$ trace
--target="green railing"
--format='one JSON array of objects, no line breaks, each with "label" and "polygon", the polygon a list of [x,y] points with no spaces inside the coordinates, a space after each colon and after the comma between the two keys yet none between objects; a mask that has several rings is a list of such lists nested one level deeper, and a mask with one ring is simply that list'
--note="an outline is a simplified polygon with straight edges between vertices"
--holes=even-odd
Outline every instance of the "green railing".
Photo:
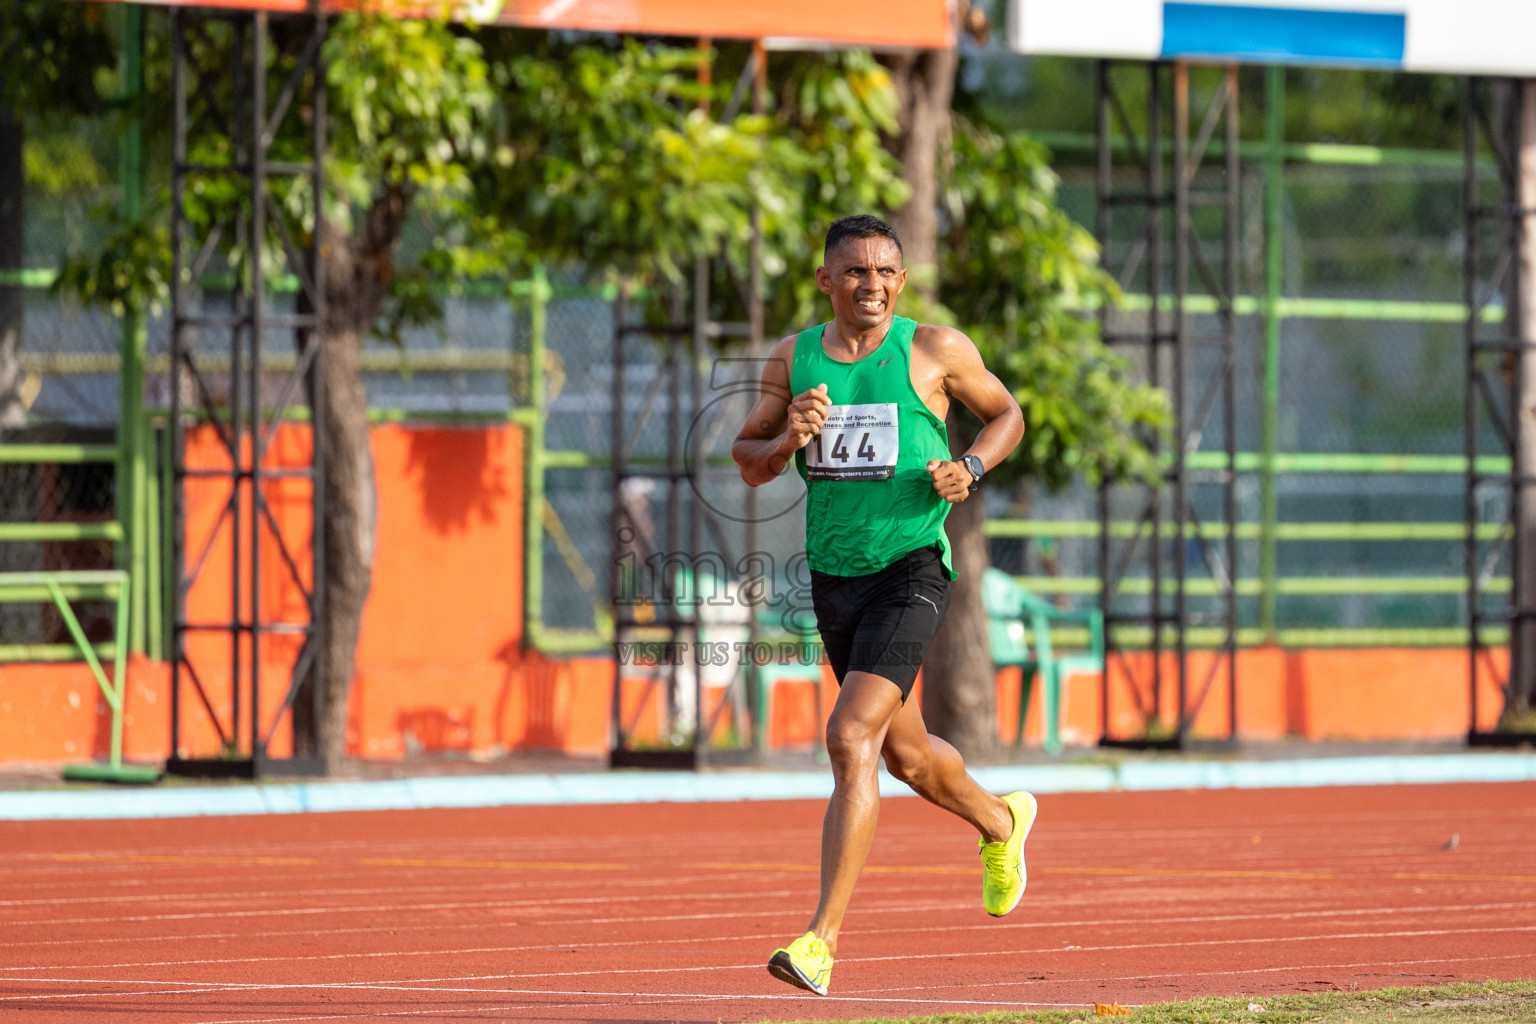
[{"label": "green railing", "polygon": [[[0,522],[0,544],[70,543],[97,541],[113,543],[117,571],[121,572],[126,597],[120,608],[126,614],[122,626],[128,650],[159,652],[162,629],[160,593],[160,531],[151,527],[159,518],[159,488],[145,481],[135,506],[120,500],[114,502],[112,517],[101,521],[38,521]],[[115,445],[48,444],[0,444],[0,464],[65,465],[111,465],[116,467],[114,490],[120,497],[131,476],[124,476],[124,464],[131,466],[137,456]],[[0,662],[77,660],[83,656],[80,644],[11,643],[0,644]],[[15,587],[8,589],[10,601],[30,600],[45,603],[55,598],[35,588],[22,590],[31,597],[17,597]],[[72,600],[82,598],[65,572],[64,596]],[[133,557],[128,541],[140,536],[139,557]],[[93,579],[90,587],[100,591],[100,580]],[[109,598],[118,600],[115,590]]]},{"label": "green railing", "polygon": [[[70,765],[63,772],[68,779],[148,783],[159,779],[159,769],[122,764],[129,590],[127,573],[117,570],[81,570],[49,572],[0,572],[0,603],[52,603],[71,636],[70,653],[85,661],[110,712],[107,763]],[[106,600],[114,602],[114,640],[109,643],[91,643],[72,608],[71,601]],[[110,677],[101,663],[101,656],[111,656],[113,668]],[[45,657],[26,657],[25,660],[49,660]],[[24,645],[17,653],[28,654]]]},{"label": "green railing", "polygon": [[[1241,577],[1234,583],[1238,596],[1258,598],[1270,607],[1281,596],[1420,595],[1464,596],[1468,589],[1467,575],[1278,575],[1275,561],[1260,560],[1260,575]],[[1266,542],[1440,542],[1462,546],[1467,535],[1465,522],[1279,522],[1270,520],[1238,522],[1233,529],[1238,540]],[[1270,625],[1238,630],[1239,644],[1249,646],[1270,642],[1286,646],[1442,646],[1468,643],[1468,629],[1455,627],[1363,628],[1278,628]],[[1465,457],[1295,453],[1275,455],[1271,460],[1277,474],[1436,474],[1460,476],[1467,470]],[[1100,522],[1085,520],[992,519],[984,526],[988,537],[1091,541],[1102,534]],[[1019,575],[1017,580],[1040,594],[1098,598],[1102,585],[1098,576]],[[1149,525],[1121,520],[1110,524],[1110,536],[1119,540],[1150,535]],[[1187,579],[1185,592],[1194,597],[1215,597],[1221,592],[1213,578]],[[1210,541],[1225,539],[1228,527],[1222,523],[1204,523],[1184,534]],[[1119,594],[1147,597],[1152,591],[1150,579],[1130,578],[1120,582]],[[1226,456],[1220,453],[1198,453],[1188,460],[1193,468],[1226,468]],[[1477,540],[1494,541],[1507,537],[1509,526],[1489,523],[1474,528]],[[1187,633],[1191,644],[1210,647],[1224,639],[1219,631],[1194,629]],[[1266,462],[1261,454],[1240,452],[1235,460],[1239,471],[1256,471]],[[1119,630],[1116,635],[1129,646],[1150,642],[1150,631]],[[1508,594],[1510,578],[1497,575],[1484,582],[1483,593]],[[1507,459],[1479,459],[1480,472],[1508,471]],[[1177,537],[1177,525],[1164,522],[1159,533],[1165,539]],[[1504,642],[1505,632],[1484,631],[1492,643]],[[1175,581],[1165,580],[1164,593],[1174,593]]]},{"label": "green railing", "polygon": [[[135,617],[132,609],[134,594],[151,595],[159,580],[145,582],[145,589],[136,592],[132,572],[118,568],[15,571],[0,572],[0,604],[36,604],[54,607],[69,636],[69,643],[15,642],[0,644],[0,663],[85,661],[110,714],[107,763],[70,765],[65,770],[65,778],[119,782],[153,782],[159,777],[159,770],[122,764],[123,721],[126,695],[126,660]],[[0,544],[70,543],[102,540],[113,544],[120,562],[127,561],[124,543],[133,526],[122,521],[123,502],[114,502],[116,519],[97,522],[48,521],[0,522]],[[0,445],[0,463],[14,465],[117,465],[121,472],[125,454],[118,446],[52,444]],[[113,633],[111,641],[91,641],[74,610],[74,602],[103,601],[113,604]],[[141,626],[144,612],[156,612],[160,602],[141,597]],[[109,657],[113,668],[109,676],[101,659]],[[146,514],[157,514],[148,504],[141,506]]]}]

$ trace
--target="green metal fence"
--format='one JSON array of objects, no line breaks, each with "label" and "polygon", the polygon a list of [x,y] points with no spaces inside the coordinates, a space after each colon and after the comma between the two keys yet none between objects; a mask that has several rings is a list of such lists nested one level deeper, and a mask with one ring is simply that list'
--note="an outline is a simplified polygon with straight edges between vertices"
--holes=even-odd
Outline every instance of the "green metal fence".
[{"label": "green metal fence", "polygon": [[[1270,71],[1264,137],[1245,144],[1239,313],[1239,601],[1242,643],[1277,642],[1286,646],[1466,643],[1462,386],[1462,154],[1343,145],[1293,145],[1282,139],[1281,74]],[[1097,508],[1092,495],[1082,489],[1064,496],[1012,495],[996,498],[989,527],[994,557],[1038,591],[1084,600],[1098,593]],[[1041,136],[1056,151],[1064,203],[1085,224],[1092,223],[1094,135],[1062,133]],[[1193,295],[1184,305],[1197,325],[1216,310],[1211,296]],[[1215,596],[1216,584],[1200,567],[1192,578],[1191,594]],[[1478,536],[1495,537],[1501,510],[1486,508]],[[1226,469],[1224,456],[1196,454],[1191,469]],[[1509,592],[1508,578],[1492,575],[1486,586],[1495,597]],[[1149,309],[1151,296],[1130,295],[1127,307]],[[1504,472],[1508,465],[1489,459],[1478,468]],[[1111,529],[1128,537],[1134,524],[1117,521]],[[1220,448],[1223,440],[1207,437],[1206,448]]]}]

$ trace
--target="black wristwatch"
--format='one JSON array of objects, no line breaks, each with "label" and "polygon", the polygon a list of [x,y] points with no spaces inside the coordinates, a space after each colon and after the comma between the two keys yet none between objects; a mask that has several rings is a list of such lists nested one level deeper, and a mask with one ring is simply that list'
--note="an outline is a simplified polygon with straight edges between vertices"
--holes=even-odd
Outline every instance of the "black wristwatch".
[{"label": "black wristwatch", "polygon": [[958,460],[971,474],[973,478],[968,489],[969,493],[975,493],[978,489],[983,476],[986,471],[982,460],[974,454],[966,454]]}]

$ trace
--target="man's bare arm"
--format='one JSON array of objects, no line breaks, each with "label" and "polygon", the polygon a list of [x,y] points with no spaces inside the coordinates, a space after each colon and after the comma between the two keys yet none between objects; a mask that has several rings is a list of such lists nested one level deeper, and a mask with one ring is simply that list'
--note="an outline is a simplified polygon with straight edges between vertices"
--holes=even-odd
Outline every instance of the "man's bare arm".
[{"label": "man's bare arm", "polygon": [[824,385],[791,398],[789,371],[794,352],[795,337],[791,336],[775,346],[764,369],[760,395],[732,446],[732,456],[739,465],[742,479],[752,487],[770,482],[783,472],[796,451],[805,446],[824,424],[830,404]]},{"label": "man's bare arm", "polygon": [[[976,455],[988,471],[999,464],[1016,448],[1025,433],[1022,412],[1013,396],[997,377],[988,370],[974,344],[962,332],[940,327],[941,334],[932,348],[945,372],[944,385],[949,397],[959,401],[982,420],[983,428],[965,454]],[[936,490],[951,503],[966,500],[972,478],[963,465],[955,461],[936,460],[928,466]]]}]

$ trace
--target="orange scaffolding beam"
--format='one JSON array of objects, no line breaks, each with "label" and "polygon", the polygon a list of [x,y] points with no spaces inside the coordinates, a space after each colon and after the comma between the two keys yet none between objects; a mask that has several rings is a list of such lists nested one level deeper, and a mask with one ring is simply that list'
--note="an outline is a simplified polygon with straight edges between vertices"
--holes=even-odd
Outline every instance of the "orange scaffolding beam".
[{"label": "orange scaffolding beam", "polygon": [[[950,0],[883,0],[877,17],[871,17],[867,8],[851,5],[829,5],[823,0],[754,0],[748,4],[716,0],[463,0],[452,5],[455,18],[522,28],[579,30],[697,38],[766,39],[808,45],[839,45],[881,48],[945,48],[955,43]],[[299,13],[310,9],[310,0],[129,0],[160,5],[253,10]],[[443,10],[438,0],[321,0],[324,10],[338,12],[376,5],[403,16],[418,16]]]}]

